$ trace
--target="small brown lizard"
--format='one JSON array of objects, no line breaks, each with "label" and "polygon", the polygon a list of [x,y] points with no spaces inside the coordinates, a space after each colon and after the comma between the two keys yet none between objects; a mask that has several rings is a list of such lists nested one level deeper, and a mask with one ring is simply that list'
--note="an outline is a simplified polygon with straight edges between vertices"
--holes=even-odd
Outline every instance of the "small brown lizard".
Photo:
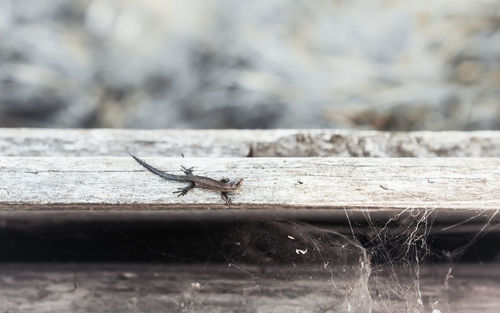
[{"label": "small brown lizard", "polygon": [[243,182],[243,178],[238,178],[231,180],[225,178],[218,180],[202,176],[193,175],[192,167],[188,169],[181,165],[181,169],[186,175],[176,175],[167,173],[157,169],[130,153],[129,153],[137,162],[151,172],[167,180],[182,182],[187,182],[190,184],[183,188],[177,188],[179,189],[173,193],[178,193],[178,196],[183,196],[190,190],[196,187],[213,191],[219,193],[221,197],[229,206],[233,203],[227,194],[240,188]]}]

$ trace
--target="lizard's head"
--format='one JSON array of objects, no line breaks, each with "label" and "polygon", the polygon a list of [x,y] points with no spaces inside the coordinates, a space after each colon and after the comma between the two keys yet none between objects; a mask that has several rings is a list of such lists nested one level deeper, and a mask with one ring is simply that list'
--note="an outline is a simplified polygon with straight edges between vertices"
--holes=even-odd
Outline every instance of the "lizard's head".
[{"label": "lizard's head", "polygon": [[231,190],[229,191],[233,191],[236,190],[242,186],[243,182],[243,178],[236,178],[228,182],[228,184]]}]

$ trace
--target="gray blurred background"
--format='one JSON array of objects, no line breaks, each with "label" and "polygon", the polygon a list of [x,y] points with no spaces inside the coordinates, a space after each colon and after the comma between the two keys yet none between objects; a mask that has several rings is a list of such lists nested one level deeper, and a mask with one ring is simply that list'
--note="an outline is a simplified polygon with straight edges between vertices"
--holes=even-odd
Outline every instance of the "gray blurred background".
[{"label": "gray blurred background", "polygon": [[500,1],[454,0],[422,1],[263,0],[245,1],[219,0],[139,0],[0,0],[0,126],[150,128],[356,128],[385,130],[500,129]]}]

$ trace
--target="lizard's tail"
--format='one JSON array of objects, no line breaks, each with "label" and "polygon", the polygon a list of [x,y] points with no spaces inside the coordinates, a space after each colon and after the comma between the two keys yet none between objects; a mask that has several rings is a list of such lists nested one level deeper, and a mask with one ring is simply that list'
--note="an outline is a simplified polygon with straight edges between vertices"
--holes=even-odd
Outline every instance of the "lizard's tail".
[{"label": "lizard's tail", "polygon": [[148,170],[154,174],[155,174],[165,179],[170,180],[179,180],[179,176],[177,175],[169,174],[158,169],[148,164],[144,161],[140,159],[134,155],[132,153],[128,152],[131,157],[133,158],[140,164]]}]

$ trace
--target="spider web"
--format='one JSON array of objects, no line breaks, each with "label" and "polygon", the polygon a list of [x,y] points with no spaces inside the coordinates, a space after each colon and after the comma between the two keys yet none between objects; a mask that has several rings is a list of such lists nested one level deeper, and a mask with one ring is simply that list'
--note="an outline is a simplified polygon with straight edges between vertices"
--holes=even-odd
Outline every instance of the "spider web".
[{"label": "spider web", "polygon": [[[345,212],[350,232],[339,231],[330,226],[318,226],[298,222],[269,220],[245,223],[235,231],[228,240],[234,247],[223,265],[227,269],[243,275],[246,279],[244,286],[239,290],[232,290],[233,294],[243,295],[244,302],[241,307],[241,312],[431,312],[451,312],[448,289],[454,266],[464,252],[486,233],[498,211],[490,212],[482,211],[473,216],[452,225],[442,226],[434,223],[434,209],[425,210],[408,208],[389,219],[382,226],[373,221],[368,211],[364,213],[366,231],[362,234],[351,219],[349,212]],[[487,216],[487,220],[466,244],[448,251],[435,250],[429,241],[430,231],[450,230],[474,219]],[[440,290],[428,290],[421,277],[423,268],[437,259],[446,265],[430,276],[439,282]],[[190,312],[203,312],[203,303],[207,301],[200,292],[189,293],[184,300],[191,305],[183,311]]]}]

